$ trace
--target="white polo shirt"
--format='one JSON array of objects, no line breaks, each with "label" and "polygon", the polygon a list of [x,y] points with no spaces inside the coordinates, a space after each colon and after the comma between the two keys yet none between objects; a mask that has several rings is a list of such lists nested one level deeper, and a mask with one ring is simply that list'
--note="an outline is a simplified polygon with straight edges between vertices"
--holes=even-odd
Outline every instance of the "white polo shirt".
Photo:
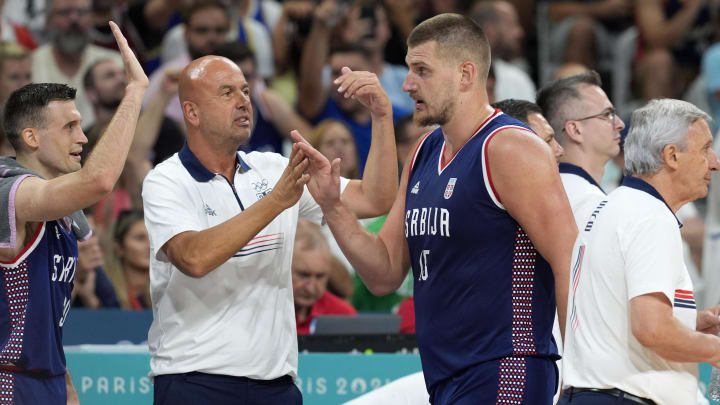
[{"label": "white polo shirt", "polygon": [[582,267],[572,274],[568,323],[563,361],[564,375],[563,387],[594,388],[617,388],[637,396],[650,399],[661,405],[695,404],[697,388],[697,364],[667,361],[639,343],[632,333],[630,322],[630,300],[637,296],[659,292],[665,295],[673,307],[673,315],[687,328],[696,330],[696,312],[692,283],[684,264],[679,222],[658,192],[646,182],[634,177],[626,177],[622,185],[607,197],[607,203],[596,211],[581,232],[587,244]]},{"label": "white polo shirt", "polygon": [[[287,375],[297,376],[297,340],[291,277],[292,252],[298,216],[320,223],[322,212],[306,189],[298,203],[280,214],[231,259],[202,278],[190,278],[172,265],[161,248],[173,236],[186,231],[201,231],[227,221],[271,191],[289,162],[286,158],[274,153],[238,152],[238,164],[233,185],[220,174],[210,173],[186,146],[181,151],[154,168],[144,180],[143,189],[145,220],[150,238],[151,256],[150,272],[152,305],[154,318],[149,333],[149,348],[151,356],[151,376],[195,371],[267,380]],[[349,181],[342,179],[341,186],[343,190]]]},{"label": "white polo shirt", "polygon": [[584,227],[588,217],[596,208],[598,203],[603,200],[606,196],[605,192],[586,170],[580,167],[569,163],[562,162],[559,165],[560,176],[579,230]]}]

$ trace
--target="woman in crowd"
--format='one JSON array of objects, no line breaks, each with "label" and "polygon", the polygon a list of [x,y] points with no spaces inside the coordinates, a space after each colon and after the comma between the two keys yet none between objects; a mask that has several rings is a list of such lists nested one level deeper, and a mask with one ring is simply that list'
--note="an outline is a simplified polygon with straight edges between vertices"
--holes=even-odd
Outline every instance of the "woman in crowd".
[{"label": "woman in crowd", "polygon": [[120,213],[112,230],[112,244],[113,258],[109,261],[110,275],[123,309],[139,310],[151,308],[149,289],[150,284],[149,271],[150,251],[148,234],[145,226],[143,212],[139,210],[127,210]]}]

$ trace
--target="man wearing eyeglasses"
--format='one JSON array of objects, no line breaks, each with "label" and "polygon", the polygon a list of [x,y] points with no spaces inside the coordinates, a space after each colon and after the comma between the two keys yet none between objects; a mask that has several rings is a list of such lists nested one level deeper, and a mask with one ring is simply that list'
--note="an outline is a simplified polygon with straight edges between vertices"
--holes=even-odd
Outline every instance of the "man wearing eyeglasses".
[{"label": "man wearing eyeglasses", "polygon": [[75,102],[77,107],[83,118],[82,126],[86,127],[92,124],[95,118],[92,106],[87,97],[83,82],[83,76],[88,67],[102,59],[109,59],[115,61],[119,67],[123,65],[122,58],[118,52],[92,45],[90,31],[91,25],[90,10],[91,0],[53,0],[48,3],[46,28],[49,42],[35,50],[32,55],[32,81],[36,83],[47,82],[67,84],[77,90]]},{"label": "man wearing eyeglasses", "polygon": [[625,126],[623,122],[616,114],[612,104],[603,90],[599,75],[593,71],[580,74],[559,79],[542,88],[538,93],[537,102],[555,132],[555,136],[565,152],[561,158],[559,167],[562,181],[573,211],[579,229],[583,227],[588,215],[606,195],[600,184],[604,172],[606,163],[620,152],[620,132]]}]

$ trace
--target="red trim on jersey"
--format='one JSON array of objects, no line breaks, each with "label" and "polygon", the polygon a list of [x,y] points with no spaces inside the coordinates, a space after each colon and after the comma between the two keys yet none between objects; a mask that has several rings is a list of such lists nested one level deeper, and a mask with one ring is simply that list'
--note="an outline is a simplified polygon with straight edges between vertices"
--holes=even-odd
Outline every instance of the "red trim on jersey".
[{"label": "red trim on jersey", "polygon": [[462,148],[477,134],[479,130],[483,127],[492,119],[499,115],[502,112],[498,109],[495,109],[495,111],[479,125],[473,133],[473,135],[465,141],[461,147],[451,156],[450,160],[446,164],[444,161],[444,156],[446,143],[443,143],[443,147],[441,152],[440,161],[440,171],[444,170],[452,161]]},{"label": "red trim on jersey", "polygon": [[420,142],[417,144],[411,160],[408,172],[408,183],[416,158],[419,150],[421,146],[425,141],[427,138],[434,130],[432,130],[423,136]]},{"label": "red trim on jersey", "polygon": [[501,199],[495,188],[490,171],[490,167],[488,151],[490,140],[491,142],[492,137],[506,129],[517,129],[525,131],[530,133],[534,136],[536,136],[534,133],[526,128],[519,126],[504,126],[497,129],[489,135],[485,143],[485,148],[483,152],[485,158],[487,175],[488,181],[490,185],[492,191],[494,195],[498,202],[502,203]]},{"label": "red trim on jersey", "polygon": [[27,252],[29,248],[33,245],[44,225],[45,224],[41,223],[36,230],[34,235],[30,241],[28,242],[20,253],[16,255],[16,257],[9,261],[4,261],[0,260],[1,265],[2,264],[12,264],[14,263]]}]

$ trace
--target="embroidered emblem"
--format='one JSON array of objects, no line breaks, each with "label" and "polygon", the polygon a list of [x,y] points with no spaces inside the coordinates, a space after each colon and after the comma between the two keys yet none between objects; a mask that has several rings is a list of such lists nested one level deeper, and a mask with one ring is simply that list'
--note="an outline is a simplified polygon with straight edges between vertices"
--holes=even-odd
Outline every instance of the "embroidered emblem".
[{"label": "embroidered emblem", "polygon": [[269,183],[267,179],[262,179],[261,181],[253,183],[251,183],[258,199],[260,199],[267,195],[267,194],[273,190],[269,187]]},{"label": "embroidered emblem", "polygon": [[420,182],[418,181],[413,187],[411,191],[411,194],[418,194],[419,190]]},{"label": "embroidered emblem", "polygon": [[206,204],[204,202],[204,213],[209,216],[216,216],[216,214],[215,210],[211,208]]},{"label": "embroidered emblem", "polygon": [[444,197],[445,199],[449,199],[452,195],[454,190],[454,186],[456,183],[457,178],[450,178],[447,185],[444,193]]}]

